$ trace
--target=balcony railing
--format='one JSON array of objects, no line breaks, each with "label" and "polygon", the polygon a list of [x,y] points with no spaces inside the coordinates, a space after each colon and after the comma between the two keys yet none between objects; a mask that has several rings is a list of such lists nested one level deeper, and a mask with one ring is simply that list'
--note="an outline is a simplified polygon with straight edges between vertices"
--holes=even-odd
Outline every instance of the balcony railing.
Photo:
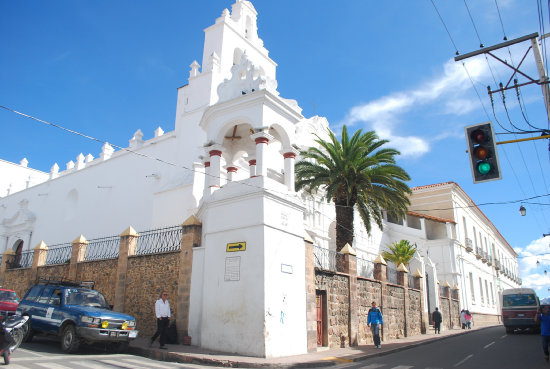
[{"label": "balcony railing", "polygon": [[477,259],[481,259],[482,257],[482,250],[478,247],[476,247],[475,250],[476,257]]},{"label": "balcony railing", "polygon": [[473,243],[471,239],[470,238],[466,238],[465,241],[465,245],[466,251],[471,252],[473,251]]},{"label": "balcony railing", "polygon": [[372,261],[363,259],[361,258],[357,258],[357,275],[362,277],[369,278],[374,278],[374,264]]},{"label": "balcony railing", "polygon": [[318,246],[314,246],[314,257],[315,267],[320,269],[325,270],[336,272],[337,270],[337,255],[340,254],[335,251],[324,248]]}]

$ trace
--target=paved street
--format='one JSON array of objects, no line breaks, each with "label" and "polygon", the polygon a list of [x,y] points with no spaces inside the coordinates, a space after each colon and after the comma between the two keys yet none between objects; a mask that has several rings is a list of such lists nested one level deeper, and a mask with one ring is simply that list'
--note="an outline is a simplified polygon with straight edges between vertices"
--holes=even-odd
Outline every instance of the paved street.
[{"label": "paved street", "polygon": [[[36,368],[60,369],[75,368],[86,369],[133,368],[131,369],[178,368],[205,368],[206,366],[187,364],[171,363],[153,360],[138,356],[123,354],[110,354],[100,347],[96,347],[82,346],[82,349],[76,354],[64,354],[59,347],[59,341],[41,337],[35,337],[31,343],[26,343],[13,353],[9,367],[15,369],[19,368],[38,369]],[[0,363],[4,363],[1,358]]]},{"label": "paved street", "polygon": [[423,368],[427,369],[446,368],[489,369],[496,368],[500,369],[537,368],[550,368],[549,364],[544,360],[540,342],[540,336],[532,333],[518,333],[511,335],[506,335],[503,327],[493,327],[488,329],[477,331],[470,334],[454,336],[450,338],[383,356],[373,358],[359,362],[339,364],[336,368],[389,369],[406,369],[413,368],[418,369]]}]

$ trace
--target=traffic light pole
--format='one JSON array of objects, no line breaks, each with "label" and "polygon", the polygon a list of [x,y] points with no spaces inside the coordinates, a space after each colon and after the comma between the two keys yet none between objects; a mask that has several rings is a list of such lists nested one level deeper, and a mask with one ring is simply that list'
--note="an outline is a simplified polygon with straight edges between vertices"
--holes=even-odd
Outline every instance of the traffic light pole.
[{"label": "traffic light pole", "polygon": [[525,138],[523,139],[519,139],[504,141],[494,143],[497,145],[512,143],[527,141],[533,140],[546,139],[550,138],[550,135],[541,135],[543,136]]}]

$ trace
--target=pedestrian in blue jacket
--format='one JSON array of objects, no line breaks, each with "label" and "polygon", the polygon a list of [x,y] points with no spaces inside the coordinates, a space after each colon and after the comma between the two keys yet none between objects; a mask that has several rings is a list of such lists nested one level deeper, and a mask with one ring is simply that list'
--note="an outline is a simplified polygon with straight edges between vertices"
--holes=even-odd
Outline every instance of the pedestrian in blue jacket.
[{"label": "pedestrian in blue jacket", "polygon": [[548,348],[550,341],[550,320],[549,307],[546,305],[542,307],[541,312],[537,313],[534,320],[541,322],[541,331],[542,345],[545,358],[546,361],[549,361],[549,352]]},{"label": "pedestrian in blue jacket", "polygon": [[368,310],[367,324],[370,328],[373,335],[374,345],[377,348],[381,348],[380,337],[380,328],[383,323],[383,319],[381,311],[378,308],[375,301],[372,301],[372,307]]}]

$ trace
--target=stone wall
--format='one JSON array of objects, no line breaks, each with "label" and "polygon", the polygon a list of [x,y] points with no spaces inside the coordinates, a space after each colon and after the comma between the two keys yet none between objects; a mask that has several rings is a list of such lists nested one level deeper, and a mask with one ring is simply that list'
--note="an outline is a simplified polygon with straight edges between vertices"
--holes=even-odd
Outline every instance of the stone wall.
[{"label": "stone wall", "polygon": [[[110,259],[106,260],[101,260],[78,263],[76,280],[81,281],[94,281],[94,289],[101,292],[105,297],[107,301],[110,305],[114,305],[115,297],[116,272],[117,270],[117,259]],[[141,327],[137,326],[139,330]]]},{"label": "stone wall", "polygon": [[386,330],[386,338],[392,339],[397,338],[401,338],[405,336],[405,291],[404,287],[388,284],[387,287],[387,295],[385,301],[385,305],[381,306],[384,322],[383,329]]},{"label": "stone wall", "polygon": [[177,289],[178,283],[177,279],[179,263],[179,253],[171,253],[148,255],[130,258],[126,282],[126,296],[125,300],[126,312],[136,317],[138,327],[142,336],[152,336],[156,330],[155,310],[154,309],[155,301],[159,299],[162,291],[165,290],[168,292],[168,299],[171,303],[171,311],[172,319],[176,319],[175,302],[177,299]]},{"label": "stone wall", "polygon": [[328,337],[328,347],[340,347],[341,343],[341,337],[348,337],[349,301],[349,276],[321,272],[316,274],[316,289],[326,291],[327,301],[326,305],[328,325],[327,329]]},{"label": "stone wall", "polygon": [[367,326],[367,320],[368,312],[371,307],[371,302],[376,301],[378,305],[381,300],[382,293],[381,282],[368,279],[358,278],[358,298],[359,302],[358,313],[359,320],[358,337],[359,344],[364,344],[373,343],[372,333]]},{"label": "stone wall", "polygon": [[[115,310],[133,315],[136,319],[137,328],[140,332],[140,336],[151,336],[156,329],[154,305],[163,290],[168,291],[173,321],[178,320],[178,339],[182,342],[188,331],[190,276],[192,269],[192,265],[183,265],[191,258],[193,247],[200,246],[201,225],[196,218],[192,217],[182,225],[181,249],[175,251],[155,253],[146,255],[135,255],[139,235],[130,227],[121,236],[119,258],[91,261],[84,261],[85,253],[80,251],[87,246],[87,242],[83,236],[73,242],[73,250],[69,264],[45,265],[48,248],[42,243],[34,249],[33,265],[29,268],[8,269],[8,260],[14,256],[13,251],[9,250],[3,256],[0,271],[1,286],[15,290],[21,298],[30,286],[39,278],[63,279],[71,280],[70,275],[77,281],[94,281],[94,288],[102,293]],[[337,281],[329,290],[331,295],[336,297],[336,292],[342,290],[343,281]],[[338,296],[333,302],[331,309],[338,309],[339,303],[346,299]],[[335,312],[333,320],[339,322],[348,319]]]},{"label": "stone wall", "polygon": [[422,297],[421,290],[409,289],[409,301],[406,319],[407,323],[407,335],[409,336],[418,335],[422,333],[422,326],[421,322],[422,320],[421,301]]},{"label": "stone wall", "polygon": [[452,328],[457,328],[461,327],[460,320],[460,301],[456,299],[451,299],[451,310],[452,308],[451,318]]}]

